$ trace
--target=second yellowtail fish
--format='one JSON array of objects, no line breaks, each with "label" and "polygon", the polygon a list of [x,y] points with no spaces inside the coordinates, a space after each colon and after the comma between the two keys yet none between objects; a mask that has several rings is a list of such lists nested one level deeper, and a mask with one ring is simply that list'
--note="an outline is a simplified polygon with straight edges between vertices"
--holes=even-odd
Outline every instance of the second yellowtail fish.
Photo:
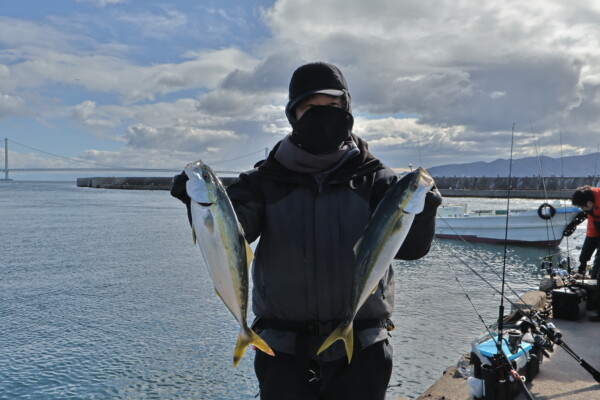
[{"label": "second yellowtail fish", "polygon": [[338,340],[343,340],[345,347],[349,364],[353,354],[353,321],[359,309],[376,289],[378,284],[402,245],[414,220],[414,216],[422,211],[424,207],[426,193],[433,187],[434,182],[430,175],[422,167],[406,175],[390,187],[376,209],[362,236],[354,247],[355,258],[354,281],[351,296],[351,300],[346,319],[331,333],[318,350],[318,355]]}]

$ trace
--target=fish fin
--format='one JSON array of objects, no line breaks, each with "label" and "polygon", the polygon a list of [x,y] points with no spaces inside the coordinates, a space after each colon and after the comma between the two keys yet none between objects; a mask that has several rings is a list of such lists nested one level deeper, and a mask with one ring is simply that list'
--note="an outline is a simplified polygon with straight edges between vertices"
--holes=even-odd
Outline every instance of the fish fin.
[{"label": "fish fin", "polygon": [[209,210],[204,216],[203,222],[207,229],[211,234],[214,233],[214,219],[212,214]]},{"label": "fish fin", "polygon": [[246,253],[248,267],[250,267],[252,261],[254,257],[252,250],[249,245],[247,241],[244,238],[244,241]]},{"label": "fish fin", "polygon": [[361,236],[356,243],[353,248],[355,256],[359,253],[359,249],[361,245],[363,238],[362,236]]},{"label": "fish fin", "polygon": [[320,347],[317,352],[317,356],[318,355],[331,346],[335,342],[338,340],[343,340],[346,351],[349,364],[352,358],[354,345],[353,344],[354,335],[353,334],[353,321],[350,322],[344,322],[337,327],[327,338]]},{"label": "fish fin", "polygon": [[397,219],[394,225],[394,226],[393,230],[396,231],[400,230],[405,222],[404,222],[402,217],[401,217]]},{"label": "fish fin", "polygon": [[197,236],[194,228],[192,225],[192,229],[193,243],[196,244],[197,244]]},{"label": "fish fin", "polygon": [[244,354],[246,349],[249,345],[253,345],[265,353],[269,355],[274,356],[275,355],[273,351],[264,340],[248,327],[242,327],[240,331],[234,352],[233,363],[234,367],[237,366]]}]

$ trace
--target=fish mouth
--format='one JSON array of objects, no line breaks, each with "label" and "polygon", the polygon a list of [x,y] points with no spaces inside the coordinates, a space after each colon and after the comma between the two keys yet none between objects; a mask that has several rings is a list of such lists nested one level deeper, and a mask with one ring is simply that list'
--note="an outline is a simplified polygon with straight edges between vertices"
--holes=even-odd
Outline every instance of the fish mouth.
[{"label": "fish mouth", "polygon": [[215,204],[216,203],[211,203],[199,202],[195,202],[198,204],[205,207],[209,207]]}]

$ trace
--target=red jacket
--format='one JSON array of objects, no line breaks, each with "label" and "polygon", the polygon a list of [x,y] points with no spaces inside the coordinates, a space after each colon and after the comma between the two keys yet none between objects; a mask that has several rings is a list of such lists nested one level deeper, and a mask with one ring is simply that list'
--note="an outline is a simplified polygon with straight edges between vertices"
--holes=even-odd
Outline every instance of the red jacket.
[{"label": "red jacket", "polygon": [[588,219],[586,235],[588,237],[600,237],[600,188],[594,188],[592,189],[594,196],[594,206],[591,212],[587,216]]}]

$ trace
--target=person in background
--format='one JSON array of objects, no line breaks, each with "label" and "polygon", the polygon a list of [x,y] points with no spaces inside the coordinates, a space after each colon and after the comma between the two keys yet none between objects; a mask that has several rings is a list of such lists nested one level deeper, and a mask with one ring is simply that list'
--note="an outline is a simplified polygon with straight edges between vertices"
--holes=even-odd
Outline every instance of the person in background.
[{"label": "person in background", "polygon": [[[586,185],[576,189],[571,198],[573,205],[581,208],[583,215],[576,216],[570,224],[565,228],[564,235],[569,237],[575,230],[576,226],[584,220],[583,216],[587,217],[587,225],[586,236],[580,252],[578,274],[585,276],[587,267],[587,263],[591,258],[595,251],[596,252],[591,273],[591,279],[598,279],[598,286],[600,289],[600,192],[600,188],[596,188]],[[589,320],[600,321],[600,314],[591,316]],[[596,307],[600,312],[600,303]]]},{"label": "person in background", "polygon": [[[293,131],[277,143],[266,159],[249,171],[241,174],[238,181],[226,188],[248,242],[261,238],[256,248],[252,276],[253,283],[252,304],[256,319],[253,327],[276,353],[275,358],[258,351],[255,356],[255,370],[262,400],[281,399],[384,399],[392,371],[392,349],[388,340],[394,306],[394,272],[391,266],[372,295],[360,310],[355,321],[355,355],[349,365],[341,340],[337,342],[317,357],[317,349],[344,317],[349,303],[354,271],[354,246],[382,197],[399,177],[371,153],[366,142],[352,132],[354,120],[351,109],[351,98],[345,78],[339,68],[325,61],[301,65],[293,74],[289,86],[289,100],[285,112]],[[425,208],[416,218],[396,258],[406,260],[419,259],[427,254],[434,236],[436,211],[441,202],[441,196],[435,187],[427,194]],[[175,176],[171,193],[189,205],[185,187],[186,175]]]},{"label": "person in background", "polygon": [[596,253],[591,273],[591,277],[594,279],[598,277],[598,273],[600,269],[600,252],[595,250],[600,249],[600,188],[596,188],[586,185],[576,189],[571,198],[572,204],[580,208],[583,212],[578,215],[568,224],[563,233],[564,236],[570,236],[578,225],[586,219],[588,221],[587,225],[586,236],[580,253],[578,273],[583,276],[586,273],[587,263],[591,258],[595,251]]}]

